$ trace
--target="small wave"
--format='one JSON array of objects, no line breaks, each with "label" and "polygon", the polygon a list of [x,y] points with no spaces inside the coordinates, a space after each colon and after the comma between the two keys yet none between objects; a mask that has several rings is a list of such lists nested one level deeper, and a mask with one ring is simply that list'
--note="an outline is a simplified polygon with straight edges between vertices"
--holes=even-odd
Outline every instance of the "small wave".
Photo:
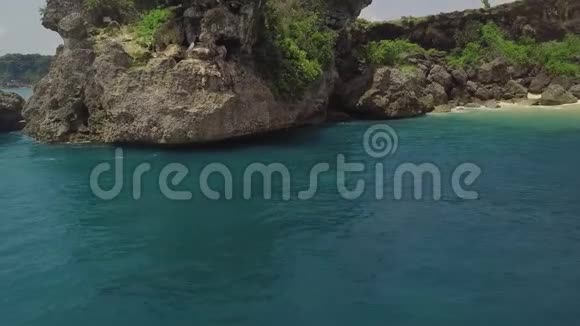
[{"label": "small wave", "polygon": [[41,162],[52,161],[56,161],[59,159],[55,158],[37,158],[39,159],[34,159],[34,162]]}]

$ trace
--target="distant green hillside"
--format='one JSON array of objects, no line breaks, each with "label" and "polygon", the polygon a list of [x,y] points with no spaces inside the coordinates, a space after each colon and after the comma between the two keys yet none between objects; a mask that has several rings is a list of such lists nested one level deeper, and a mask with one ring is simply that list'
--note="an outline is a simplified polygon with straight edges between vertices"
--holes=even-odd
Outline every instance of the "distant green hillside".
[{"label": "distant green hillside", "polygon": [[35,83],[48,73],[50,62],[52,57],[35,54],[21,55],[23,54],[8,54],[0,57],[0,87],[14,87],[29,86]]}]

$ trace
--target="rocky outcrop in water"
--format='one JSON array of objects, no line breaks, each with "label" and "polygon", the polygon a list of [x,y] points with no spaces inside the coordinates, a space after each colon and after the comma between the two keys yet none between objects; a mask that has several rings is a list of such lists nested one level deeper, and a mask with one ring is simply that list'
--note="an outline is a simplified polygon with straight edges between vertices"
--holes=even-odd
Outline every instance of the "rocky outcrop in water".
[{"label": "rocky outcrop in water", "polygon": [[21,130],[24,126],[23,118],[21,112],[25,102],[23,98],[18,95],[14,93],[7,93],[0,90],[0,132],[8,132]]},{"label": "rocky outcrop in water", "polygon": [[[24,111],[28,123],[26,133],[44,142],[120,142],[175,145],[210,142],[251,135],[322,121],[326,118],[327,104],[335,83],[336,73],[332,67],[323,73],[321,78],[310,85],[302,97],[285,101],[275,96],[269,83],[258,73],[253,56],[264,9],[264,1],[221,1],[203,0],[173,1],[175,17],[165,25],[155,38],[156,52],[141,65],[137,64],[123,40],[113,38],[103,39],[94,36],[94,25],[103,22],[86,13],[80,0],[49,0],[43,22],[44,26],[58,32],[65,41],[65,46],[59,49],[48,76],[38,84]],[[370,0],[329,0],[327,23],[336,29],[340,29],[353,20]]]}]

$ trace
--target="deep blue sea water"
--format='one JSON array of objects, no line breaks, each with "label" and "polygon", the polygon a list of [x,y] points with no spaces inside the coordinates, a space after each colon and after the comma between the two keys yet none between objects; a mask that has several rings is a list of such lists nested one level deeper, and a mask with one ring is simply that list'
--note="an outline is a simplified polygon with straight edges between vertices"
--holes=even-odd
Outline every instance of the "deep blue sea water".
[{"label": "deep blue sea water", "polygon": [[[348,325],[528,325],[577,325],[580,314],[580,110],[564,110],[531,110],[460,113],[389,122],[399,135],[398,151],[385,159],[375,160],[366,155],[360,139],[373,122],[344,123],[283,133],[244,145],[171,151],[156,149],[123,148],[126,172],[146,160],[154,170],[145,176],[142,200],[134,201],[128,186],[113,201],[103,201],[90,193],[89,171],[100,162],[114,162],[114,147],[89,145],[41,145],[18,133],[0,136],[0,325],[98,325]],[[397,201],[387,185],[385,200],[376,200],[372,191],[353,201],[342,199],[336,189],[336,176],[322,175],[317,195],[310,201],[297,200],[294,195],[307,186],[310,166],[327,161],[335,171],[337,153],[370,166],[383,161],[388,172],[405,162],[431,162],[442,168],[443,200],[413,200],[409,193]],[[191,201],[177,202],[164,198],[158,188],[159,172],[165,164],[175,162],[189,167],[191,174],[178,189],[193,189],[202,166],[218,161],[232,168],[236,187],[232,200],[205,200],[198,190]],[[283,201],[278,187],[272,199],[243,200],[239,188],[244,167],[253,162],[283,162],[293,172],[291,201]],[[470,188],[479,192],[480,200],[461,200],[451,191],[449,173],[461,162],[476,162],[484,172]],[[372,170],[349,177],[351,188],[359,177],[370,183],[374,179]],[[209,180],[219,186],[219,178]]]}]

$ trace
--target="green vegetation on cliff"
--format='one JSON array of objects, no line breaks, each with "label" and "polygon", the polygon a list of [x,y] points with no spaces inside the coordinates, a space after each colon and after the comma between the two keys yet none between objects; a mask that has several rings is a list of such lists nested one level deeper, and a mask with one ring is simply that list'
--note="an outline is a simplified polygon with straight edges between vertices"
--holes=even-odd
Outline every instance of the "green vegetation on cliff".
[{"label": "green vegetation on cliff", "polygon": [[310,84],[320,79],[324,71],[334,60],[334,50],[337,34],[326,26],[321,14],[322,7],[312,1],[301,2],[297,1],[283,3],[273,0],[269,0],[265,15],[264,29],[261,36],[262,40],[259,46],[258,61],[263,65],[262,70],[272,81],[277,95],[292,98],[301,97]]},{"label": "green vegetation on cliff", "polygon": [[369,62],[373,64],[384,65],[400,65],[405,64],[407,57],[414,54],[425,53],[425,50],[418,45],[405,40],[384,40],[379,42],[371,42],[366,49],[366,55]]},{"label": "green vegetation on cliff", "polygon": [[[540,67],[554,75],[580,77],[580,66],[578,62],[580,51],[580,36],[571,34],[562,40],[541,43],[529,38],[523,38],[516,40],[509,39],[501,28],[492,22],[484,25],[480,23],[474,23],[467,26],[463,32],[457,34],[456,40],[459,47],[450,53],[447,57],[447,61],[452,65],[465,67],[470,66],[477,66],[494,59],[500,57],[515,65],[534,67]],[[361,59],[373,64],[398,66],[406,63],[406,58],[410,55],[429,52],[414,43],[404,39],[373,41],[361,49],[355,49]],[[371,24],[360,20],[357,24],[357,28],[370,28]]]},{"label": "green vegetation on cliff", "polygon": [[[255,48],[256,62],[264,76],[269,80],[276,95],[289,99],[300,99],[313,84],[320,80],[334,61],[337,32],[328,27],[325,20],[326,2],[321,0],[267,0],[263,6],[262,25],[259,29],[259,41]],[[171,2],[165,1],[121,0],[83,0],[86,8],[92,15],[96,25],[102,24],[102,17],[109,17],[115,20],[117,16],[126,17],[117,21],[122,24],[121,30],[102,28],[103,38],[119,36],[128,41],[123,42],[126,51],[134,58],[136,63],[144,63],[147,59],[147,53],[156,42],[159,30],[164,24],[172,19],[173,10],[165,7]],[[159,8],[149,10],[146,8]]]},{"label": "green vegetation on cliff", "polygon": [[144,46],[149,47],[154,43],[155,34],[162,25],[170,19],[172,14],[170,9],[164,8],[166,9],[154,9],[142,15],[140,20],[135,26],[135,30],[137,37],[139,43]]},{"label": "green vegetation on cliff", "polygon": [[556,75],[576,76],[580,76],[580,65],[576,64],[577,57],[580,52],[580,37],[576,35],[568,35],[564,40],[539,43],[532,39],[528,38],[523,38],[516,41],[508,39],[503,31],[496,25],[492,23],[488,23],[480,28],[478,38],[469,41],[463,48],[457,49],[453,52],[449,58],[450,63],[458,66],[477,65],[497,57],[503,57],[511,63],[527,66],[537,66],[545,68],[549,72]]},{"label": "green vegetation on cliff", "polygon": [[51,57],[35,54],[26,55],[18,54],[7,54],[7,55],[0,57],[0,85],[9,86],[19,86],[32,85],[35,83],[48,73]]},{"label": "green vegetation on cliff", "polygon": [[576,35],[569,35],[561,42],[554,41],[541,44],[534,58],[539,62],[543,63],[547,70],[555,74],[562,75],[567,75],[580,77],[580,65],[575,61],[580,53],[580,37]]},{"label": "green vegetation on cliff", "polygon": [[149,10],[144,9],[139,18],[132,23],[123,25],[119,28],[111,27],[100,28],[96,37],[97,48],[100,48],[100,44],[109,40],[113,40],[122,45],[124,49],[132,58],[134,66],[141,66],[147,63],[152,56],[155,40],[159,30],[166,22],[170,20],[173,15],[172,9],[167,8],[161,8]]}]

